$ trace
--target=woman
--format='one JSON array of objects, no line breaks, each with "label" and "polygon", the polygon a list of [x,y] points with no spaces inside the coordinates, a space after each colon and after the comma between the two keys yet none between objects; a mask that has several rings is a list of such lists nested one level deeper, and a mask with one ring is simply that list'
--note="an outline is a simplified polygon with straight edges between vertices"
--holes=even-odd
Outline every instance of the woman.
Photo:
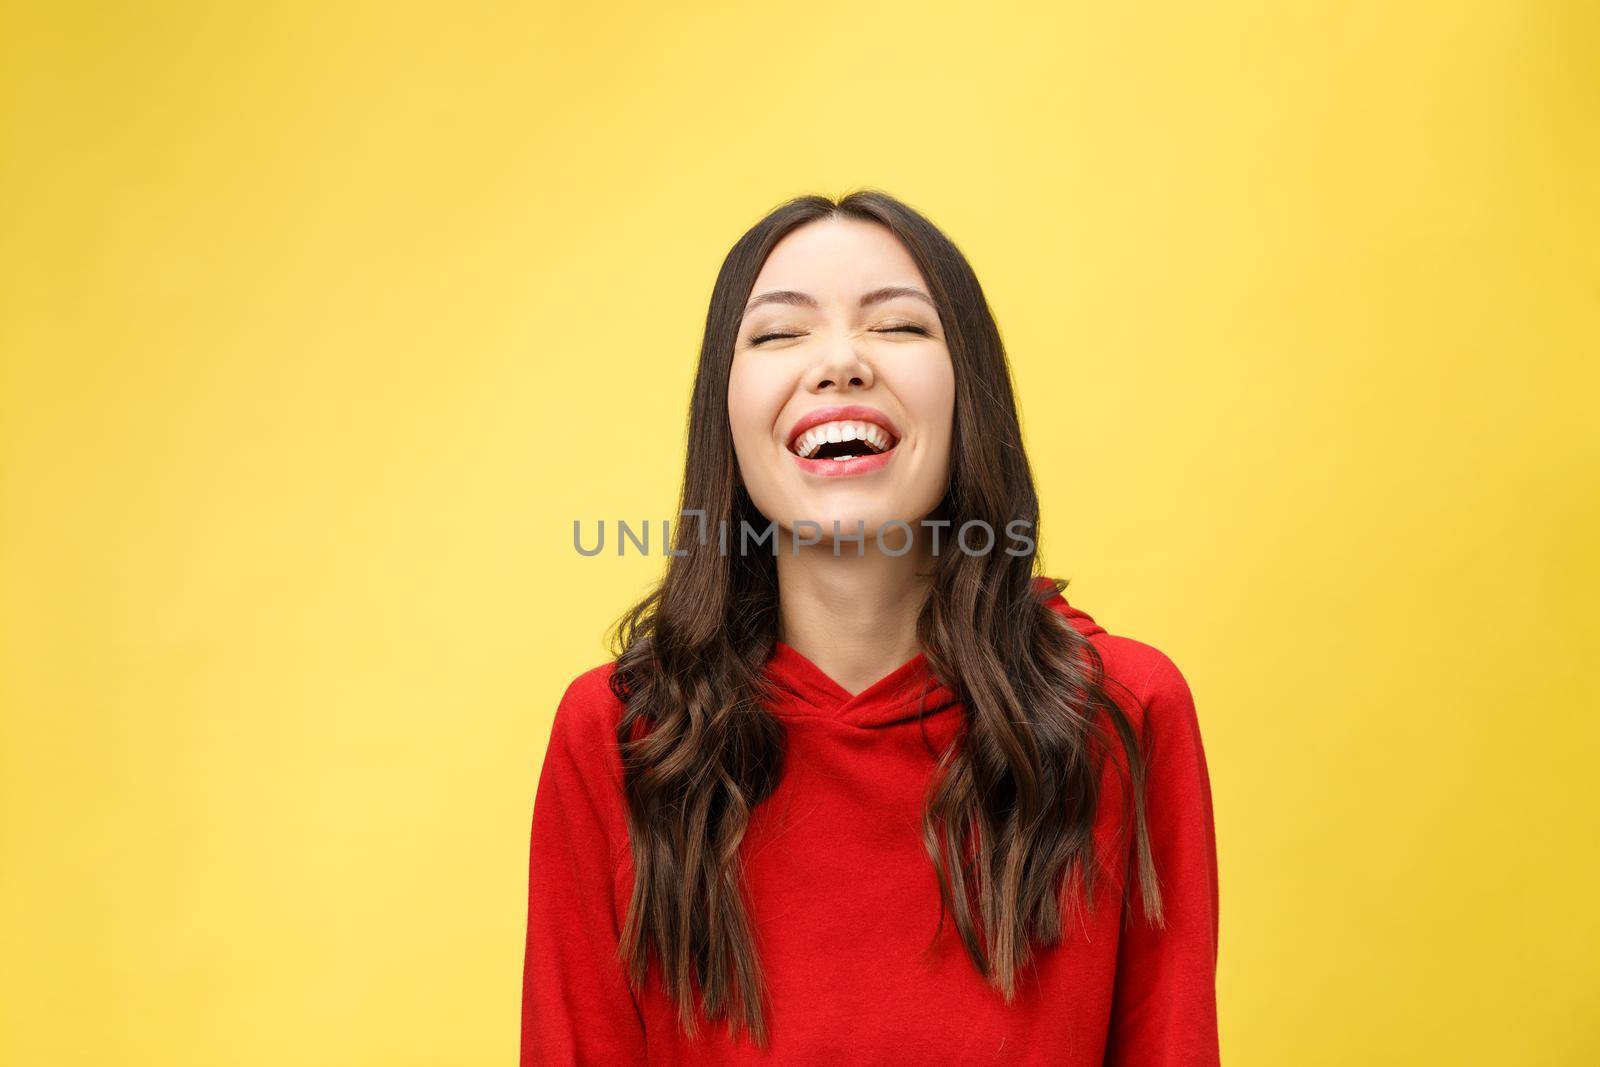
[{"label": "woman", "polygon": [[1191,693],[1173,661],[1152,646],[1110,634],[1062,596],[1066,583],[1034,575],[1038,509],[1000,337],[972,269],[951,241],[919,214],[882,192],[856,192],[837,202],[809,196],[783,204],[745,234],[726,257],[713,292],[691,405],[683,509],[664,581],[618,625],[618,658],[575,679],[558,708],[535,803],[522,1015],[522,1063],[1207,1065],[1216,1063],[1217,870],[1209,781]]}]

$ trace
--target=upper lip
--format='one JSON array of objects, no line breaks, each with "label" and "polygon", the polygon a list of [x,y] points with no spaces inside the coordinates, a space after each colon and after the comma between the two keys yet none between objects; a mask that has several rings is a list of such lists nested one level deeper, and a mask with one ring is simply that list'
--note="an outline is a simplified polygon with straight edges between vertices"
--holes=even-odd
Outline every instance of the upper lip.
[{"label": "upper lip", "polygon": [[821,407],[802,415],[790,429],[786,439],[786,445],[791,450],[800,435],[815,426],[833,421],[856,421],[872,423],[882,427],[898,442],[901,433],[889,417],[876,408],[859,405]]}]

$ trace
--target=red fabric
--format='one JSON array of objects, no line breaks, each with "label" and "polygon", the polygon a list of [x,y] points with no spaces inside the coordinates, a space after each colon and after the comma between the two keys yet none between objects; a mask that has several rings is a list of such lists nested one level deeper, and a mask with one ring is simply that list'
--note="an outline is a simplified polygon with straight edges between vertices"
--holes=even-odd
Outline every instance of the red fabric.
[{"label": "red fabric", "polygon": [[[770,996],[771,1047],[764,1054],[701,1015],[699,1037],[684,1038],[654,970],[642,995],[631,993],[615,954],[633,879],[614,730],[623,709],[607,690],[608,664],[574,680],[557,711],[534,806],[521,1033],[521,1064],[900,1064],[965,1063],[1203,1067],[1219,1063],[1215,989],[1218,928],[1217,858],[1207,766],[1190,688],[1172,660],[1152,646],[1111,634],[1058,595],[1050,603],[1101,651],[1117,699],[1139,728],[1148,715],[1150,833],[1165,906],[1165,928],[1150,928],[1133,907],[1124,919],[1115,883],[1100,892],[1086,923],[1070,926],[1063,944],[1038,950],[1009,1007],[978,976],[948,918],[931,957],[924,957],[940,915],[936,877],[920,836],[922,809],[938,751],[952,739],[962,711],[919,656],[853,698],[794,649],[780,644],[767,669],[780,694],[769,709],[786,724],[789,748],[782,783],[753,813],[743,848],[751,917]],[[1108,767],[1095,837],[1109,851],[1117,833],[1122,790]],[[1128,876],[1126,850],[1110,858],[1118,877]]]}]

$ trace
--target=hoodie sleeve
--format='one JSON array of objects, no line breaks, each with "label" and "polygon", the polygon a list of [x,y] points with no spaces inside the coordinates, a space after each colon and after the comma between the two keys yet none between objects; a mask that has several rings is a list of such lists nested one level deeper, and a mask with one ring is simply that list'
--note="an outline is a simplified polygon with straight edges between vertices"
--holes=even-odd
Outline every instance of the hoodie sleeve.
[{"label": "hoodie sleeve", "polygon": [[1214,1067],[1219,1061],[1215,984],[1219,925],[1218,870],[1212,802],[1207,766],[1193,698],[1186,680],[1169,658],[1161,653],[1146,685],[1147,817],[1154,863],[1163,901],[1164,925],[1154,928],[1144,918],[1136,885],[1121,936],[1105,1065],[1109,1067]]},{"label": "hoodie sleeve", "polygon": [[534,801],[529,864],[529,890],[521,1017],[521,1067],[644,1064],[646,1059],[643,1020],[618,955],[620,924],[615,904],[614,877],[627,842],[616,742],[610,730],[610,694],[598,669],[578,678],[569,688],[556,713]]}]

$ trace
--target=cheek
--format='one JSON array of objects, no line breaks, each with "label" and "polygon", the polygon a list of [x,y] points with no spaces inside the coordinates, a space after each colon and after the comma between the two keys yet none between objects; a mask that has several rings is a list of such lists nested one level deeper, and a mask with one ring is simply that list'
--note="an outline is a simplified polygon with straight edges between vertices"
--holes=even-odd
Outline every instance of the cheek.
[{"label": "cheek", "polygon": [[896,391],[922,433],[924,447],[934,456],[948,456],[952,440],[955,385],[953,368],[947,354],[931,367],[926,364],[919,368],[918,373],[904,377],[902,386]]},{"label": "cheek", "polygon": [[761,445],[771,439],[773,429],[787,393],[774,375],[762,373],[740,357],[736,357],[730,372],[727,400],[730,425],[736,451],[742,463]]}]

